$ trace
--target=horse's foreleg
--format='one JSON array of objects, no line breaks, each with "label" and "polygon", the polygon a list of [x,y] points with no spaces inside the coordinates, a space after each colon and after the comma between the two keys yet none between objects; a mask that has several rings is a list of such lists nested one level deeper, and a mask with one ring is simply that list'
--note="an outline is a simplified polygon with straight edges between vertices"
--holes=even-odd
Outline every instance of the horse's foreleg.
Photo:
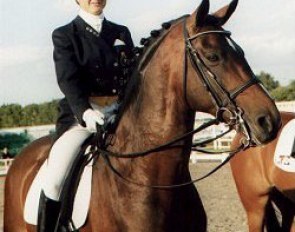
[{"label": "horse's foreleg", "polygon": [[231,166],[232,166],[232,170],[238,192],[242,203],[246,212],[248,223],[249,232],[259,232],[263,231],[265,214],[265,210],[267,203],[269,199],[269,195],[267,193],[267,187],[261,186],[262,180],[253,175],[250,179],[248,175],[250,174],[246,173],[247,168],[241,169],[239,163],[234,163],[233,161],[241,161],[237,159],[232,161]]},{"label": "horse's foreleg", "polygon": [[265,204],[266,206],[265,200],[261,201],[260,202],[258,198],[255,204],[254,202],[252,203],[256,206],[252,208],[253,205],[248,205],[243,202],[246,212],[247,216],[249,232],[262,232],[264,227],[264,222],[265,208]]},{"label": "horse's foreleg", "polygon": [[264,224],[262,215],[261,217],[261,212],[253,211],[247,213],[248,226],[249,232],[262,232],[263,230],[263,226]]},{"label": "horse's foreleg", "polygon": [[[264,171],[262,166],[258,164],[262,163],[261,162],[259,154],[250,156],[251,152],[255,152],[255,150],[248,149],[232,159],[231,164],[232,173],[234,178],[238,193],[247,215],[248,224],[249,232],[261,232],[264,230],[264,226],[266,222],[266,208],[270,197],[269,192],[271,187],[268,180],[264,175],[261,175]],[[248,171],[251,170],[251,173]]]}]

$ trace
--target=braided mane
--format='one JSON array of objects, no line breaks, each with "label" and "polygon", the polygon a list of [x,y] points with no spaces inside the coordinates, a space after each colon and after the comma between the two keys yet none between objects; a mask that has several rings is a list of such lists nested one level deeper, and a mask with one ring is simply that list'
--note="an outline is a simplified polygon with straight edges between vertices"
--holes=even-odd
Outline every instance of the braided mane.
[{"label": "braided mane", "polygon": [[150,32],[150,36],[146,38],[142,38],[140,42],[141,47],[135,47],[134,50],[134,69],[131,76],[129,81],[126,87],[123,101],[121,102],[118,114],[117,121],[113,126],[113,128],[116,128],[124,112],[128,107],[131,103],[136,101],[135,108],[139,109],[141,104],[140,97],[139,93],[141,88],[140,88],[142,80],[141,75],[142,75],[140,71],[146,66],[161,43],[166,36],[169,32],[171,28],[177,24],[183,19],[189,15],[185,15],[181,17],[167,22],[162,24],[162,28],[158,30],[153,30]]}]

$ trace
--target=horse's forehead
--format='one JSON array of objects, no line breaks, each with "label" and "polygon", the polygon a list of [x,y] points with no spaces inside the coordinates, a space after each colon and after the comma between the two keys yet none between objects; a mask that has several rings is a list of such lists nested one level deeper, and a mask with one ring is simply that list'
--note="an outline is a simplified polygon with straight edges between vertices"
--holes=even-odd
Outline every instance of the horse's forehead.
[{"label": "horse's forehead", "polygon": [[200,39],[200,42],[203,47],[221,47],[226,45],[226,41],[224,36],[218,34],[212,33],[213,34],[209,34]]},{"label": "horse's forehead", "polygon": [[[227,46],[227,43],[226,36],[221,34],[215,33],[211,33],[206,35],[205,35],[201,37],[197,40],[196,39],[196,44],[199,44],[201,47],[206,48],[221,48]],[[208,31],[221,30],[223,29],[218,29],[211,27],[210,28],[202,30],[203,32]]]}]

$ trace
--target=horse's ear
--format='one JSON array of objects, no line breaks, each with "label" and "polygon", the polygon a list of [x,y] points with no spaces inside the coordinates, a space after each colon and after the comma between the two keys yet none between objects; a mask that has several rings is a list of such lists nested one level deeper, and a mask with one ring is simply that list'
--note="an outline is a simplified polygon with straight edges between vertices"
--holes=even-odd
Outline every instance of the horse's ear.
[{"label": "horse's ear", "polygon": [[195,25],[193,26],[197,27],[201,27],[203,26],[207,15],[208,15],[210,4],[209,5],[209,0],[202,0],[201,4],[200,5],[197,9],[195,13]]},{"label": "horse's ear", "polygon": [[237,6],[238,2],[238,0],[233,0],[230,4],[222,8],[213,14],[218,20],[219,21],[219,25],[221,26],[225,24],[231,16],[232,14],[235,10]]}]

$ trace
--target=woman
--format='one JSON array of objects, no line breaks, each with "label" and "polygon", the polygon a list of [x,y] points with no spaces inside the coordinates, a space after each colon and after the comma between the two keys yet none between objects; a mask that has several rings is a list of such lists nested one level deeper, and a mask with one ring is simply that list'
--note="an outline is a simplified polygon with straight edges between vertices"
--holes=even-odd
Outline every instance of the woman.
[{"label": "woman", "polygon": [[79,151],[82,144],[92,133],[96,132],[96,124],[103,125],[117,107],[118,96],[123,87],[119,83],[120,66],[118,62],[118,45],[122,48],[126,54],[131,53],[133,44],[130,33],[127,27],[115,24],[105,19],[103,12],[107,0],[76,0],[80,7],[78,16],[70,23],[53,31],[54,59],[58,83],[61,90],[66,97],[60,101],[59,110],[59,117],[57,123],[57,133],[58,137],[51,150],[47,163],[46,177],[40,199],[38,221],[38,232],[51,232],[55,231],[60,205],[59,198],[65,177]]}]

